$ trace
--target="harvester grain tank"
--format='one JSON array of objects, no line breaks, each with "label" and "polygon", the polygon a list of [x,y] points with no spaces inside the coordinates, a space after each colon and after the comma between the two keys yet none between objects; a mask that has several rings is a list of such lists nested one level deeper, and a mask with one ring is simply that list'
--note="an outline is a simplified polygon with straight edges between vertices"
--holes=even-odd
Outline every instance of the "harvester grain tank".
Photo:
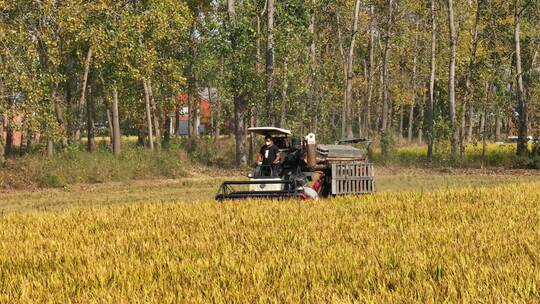
[{"label": "harvester grain tank", "polygon": [[250,198],[290,198],[295,197],[307,199],[340,195],[353,195],[371,193],[375,191],[373,164],[369,162],[366,155],[362,155],[362,151],[351,144],[369,143],[369,140],[358,138],[341,140],[333,144],[318,144],[315,134],[311,133],[301,139],[292,137],[290,130],[273,127],[257,127],[247,129],[252,133],[264,136],[272,136],[281,156],[279,164],[269,166],[257,165],[253,172],[248,175],[249,180],[239,181],[227,181],[222,184],[216,196],[217,200],[241,199]]}]

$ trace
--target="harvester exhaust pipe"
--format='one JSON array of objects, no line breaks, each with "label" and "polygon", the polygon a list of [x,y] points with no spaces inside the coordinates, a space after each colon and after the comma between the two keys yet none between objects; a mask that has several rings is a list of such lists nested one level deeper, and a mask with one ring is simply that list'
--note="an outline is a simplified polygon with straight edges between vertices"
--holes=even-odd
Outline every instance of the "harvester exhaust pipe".
[{"label": "harvester exhaust pipe", "polygon": [[305,137],[307,144],[307,165],[312,168],[316,166],[317,164],[316,155],[317,157],[316,143],[316,139],[315,134],[311,133],[310,133]]}]

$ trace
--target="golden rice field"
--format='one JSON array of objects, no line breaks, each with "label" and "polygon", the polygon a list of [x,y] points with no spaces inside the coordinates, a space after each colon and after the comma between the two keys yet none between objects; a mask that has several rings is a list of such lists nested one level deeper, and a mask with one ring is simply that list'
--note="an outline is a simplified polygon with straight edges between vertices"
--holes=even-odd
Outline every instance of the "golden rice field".
[{"label": "golden rice field", "polygon": [[197,201],[148,199],[134,204],[38,211],[25,210],[0,214],[0,303],[54,302],[59,303],[402,303],[538,303],[540,299],[540,182],[426,191],[382,192],[371,196],[353,197],[316,201],[252,201],[217,203],[211,200]]}]

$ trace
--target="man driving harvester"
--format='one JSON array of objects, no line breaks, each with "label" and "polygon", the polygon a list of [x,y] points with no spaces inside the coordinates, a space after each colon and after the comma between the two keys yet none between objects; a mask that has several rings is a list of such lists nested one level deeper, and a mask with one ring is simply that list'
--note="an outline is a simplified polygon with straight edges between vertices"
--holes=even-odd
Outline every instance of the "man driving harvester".
[{"label": "man driving harvester", "polygon": [[274,144],[272,136],[266,134],[265,139],[265,144],[261,148],[259,153],[257,156],[257,164],[261,166],[261,175],[266,176],[270,176],[274,175],[274,167],[280,163],[281,159],[279,148]]}]

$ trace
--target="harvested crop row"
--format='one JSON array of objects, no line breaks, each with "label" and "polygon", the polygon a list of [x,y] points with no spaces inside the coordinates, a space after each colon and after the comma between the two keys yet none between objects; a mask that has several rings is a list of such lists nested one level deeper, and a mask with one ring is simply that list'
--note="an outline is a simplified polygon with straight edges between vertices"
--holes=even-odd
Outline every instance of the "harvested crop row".
[{"label": "harvested crop row", "polygon": [[214,202],[170,203],[153,202],[125,207],[71,210],[59,212],[14,213],[0,216],[0,302],[160,302],[214,302],[218,303],[289,302],[400,302],[533,302],[540,299],[540,183],[532,183],[495,187],[432,192],[382,193],[370,196],[343,198],[314,202],[296,202],[247,201],[219,204]]}]

